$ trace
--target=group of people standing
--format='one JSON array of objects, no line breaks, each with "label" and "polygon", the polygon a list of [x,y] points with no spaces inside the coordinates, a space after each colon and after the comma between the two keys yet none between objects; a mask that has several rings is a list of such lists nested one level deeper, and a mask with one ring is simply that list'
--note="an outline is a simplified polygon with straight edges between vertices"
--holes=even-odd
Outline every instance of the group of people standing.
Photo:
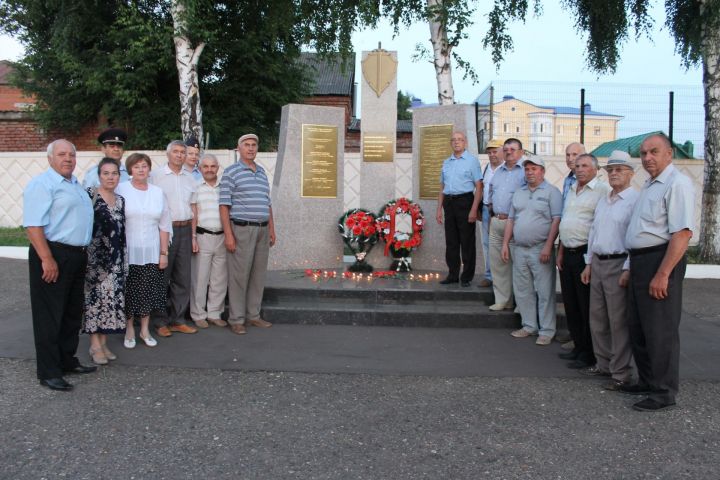
[{"label": "group of people standing", "polygon": [[[76,149],[70,142],[60,139],[48,144],[47,153],[50,169],[31,180],[24,192],[24,223],[31,245],[29,251],[30,290],[39,383],[53,390],[72,390],[64,375],[91,373],[98,367],[81,365],[76,356],[80,331],[89,335],[91,360],[101,366],[118,357],[107,346],[107,334],[124,334],[124,348],[136,348],[135,326],[139,324],[139,337],[149,348],[157,345],[150,322],[157,336],[168,337],[176,333],[192,334],[211,325],[230,328],[233,333],[246,334],[245,324],[266,328],[272,325],[259,317],[269,249],[275,242],[275,236],[268,180],[263,168],[255,162],[259,137],[247,133],[238,140],[239,161],[227,168],[220,180],[218,160],[211,154],[202,155],[197,139],[171,141],[166,150],[168,163],[152,172],[152,159],[144,153],[133,153],[122,163],[127,133],[113,127],[102,132],[98,138],[103,156],[96,169],[89,170],[81,186],[73,173],[76,166]],[[228,321],[221,319],[227,293],[230,299]]]},{"label": "group of people standing", "polygon": [[[502,143],[492,140],[486,146],[489,162],[482,172],[478,161],[465,150],[465,135],[455,132],[452,141],[453,154],[443,163],[437,218],[445,227],[448,275],[440,284],[460,283],[469,287],[475,271],[475,223],[480,217],[486,265],[481,287],[492,286],[495,302],[488,308],[493,311],[513,309],[521,315],[522,327],[510,333],[515,338],[536,337],[536,345],[549,346],[556,334],[556,276],[559,271],[563,301],[571,338],[570,349],[559,356],[584,375],[608,377],[607,390],[647,396],[632,406],[639,411],[658,411],[674,406],[679,386],[679,326],[686,259],[685,255],[694,227],[695,192],[691,180],[672,165],[673,147],[669,139],[661,134],[650,135],[641,143],[640,154],[642,166],[649,175],[640,192],[630,185],[636,169],[627,153],[614,150],[603,167],[608,175],[608,184],[598,178],[598,158],[588,153],[580,142],[566,147],[566,163],[570,170],[563,184],[563,192],[545,180],[545,162],[541,157],[526,155],[520,140],[511,138]],[[639,379],[633,382],[633,357]]]}]

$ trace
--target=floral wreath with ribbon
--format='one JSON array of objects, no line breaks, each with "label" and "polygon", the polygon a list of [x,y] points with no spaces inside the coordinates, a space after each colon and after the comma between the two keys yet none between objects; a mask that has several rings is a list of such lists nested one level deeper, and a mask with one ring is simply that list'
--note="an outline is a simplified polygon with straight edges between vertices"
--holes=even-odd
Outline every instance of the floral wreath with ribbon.
[{"label": "floral wreath with ribbon", "polygon": [[378,239],[378,234],[375,214],[360,208],[347,211],[338,219],[338,229],[346,246],[351,250],[356,259],[356,263],[349,268],[350,271],[372,271],[373,267],[365,262],[365,258],[372,248]]},{"label": "floral wreath with ribbon", "polygon": [[413,250],[419,247],[422,242],[422,233],[425,221],[421,206],[404,197],[402,197],[388,202],[378,214],[377,227],[380,239],[386,242],[384,253],[386,257],[390,252],[397,260],[391,268],[398,271],[411,271],[408,258]]}]

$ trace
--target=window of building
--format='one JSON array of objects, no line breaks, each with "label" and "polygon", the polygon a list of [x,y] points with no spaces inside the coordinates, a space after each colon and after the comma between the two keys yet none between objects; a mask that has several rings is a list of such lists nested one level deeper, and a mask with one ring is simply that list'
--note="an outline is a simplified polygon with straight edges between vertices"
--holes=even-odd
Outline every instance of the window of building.
[{"label": "window of building", "polygon": [[557,133],[559,134],[563,134],[564,132],[564,127],[562,125],[558,125],[557,128]]},{"label": "window of building", "polygon": [[503,123],[503,133],[508,133],[509,131],[509,123]]},{"label": "window of building", "polygon": [[520,131],[520,127],[519,125],[515,127],[515,131],[516,133],[520,133],[521,129]]},{"label": "window of building", "polygon": [[600,136],[601,132],[601,128],[599,126],[595,126],[594,129],[594,135],[596,136]]},{"label": "window of building", "polygon": [[539,126],[540,128],[540,133],[543,133],[544,131],[544,124],[542,123],[541,122]]}]

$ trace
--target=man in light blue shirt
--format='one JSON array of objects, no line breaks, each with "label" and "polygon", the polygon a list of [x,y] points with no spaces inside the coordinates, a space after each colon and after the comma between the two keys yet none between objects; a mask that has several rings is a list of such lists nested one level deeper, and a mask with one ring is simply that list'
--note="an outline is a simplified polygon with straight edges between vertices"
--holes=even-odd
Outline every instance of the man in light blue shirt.
[{"label": "man in light blue shirt", "polygon": [[82,188],[73,174],[76,164],[76,151],[74,145],[65,140],[56,140],[49,145],[47,151],[50,169],[30,181],[24,192],[23,224],[31,244],[28,257],[31,305],[37,364],[37,374],[40,384],[54,390],[68,391],[74,387],[62,377],[68,373],[90,373],[97,368],[81,366],[75,355],[78,345],[84,301],[84,285],[87,260],[85,247],[90,243],[93,225],[93,207],[89,196]]},{"label": "man in light blue shirt", "polygon": [[[437,224],[444,224],[446,247],[446,261],[449,270],[448,275],[440,284],[460,283],[464,287],[469,287],[475,272],[476,254],[476,222],[478,218],[478,210],[482,196],[482,174],[479,161],[466,150],[467,139],[462,132],[452,133],[451,143],[453,154],[443,163],[440,180],[441,184],[436,215]],[[462,275],[459,271],[462,263]]]},{"label": "man in light blue shirt", "polygon": [[501,249],[513,195],[517,189],[526,183],[524,171],[521,164],[525,154],[520,140],[511,137],[504,142],[503,151],[505,162],[496,171],[490,183],[489,206],[491,216],[489,231],[489,245],[490,265],[493,281],[494,304],[490,306],[490,310],[496,311],[513,308],[512,257],[505,263],[501,257]]}]

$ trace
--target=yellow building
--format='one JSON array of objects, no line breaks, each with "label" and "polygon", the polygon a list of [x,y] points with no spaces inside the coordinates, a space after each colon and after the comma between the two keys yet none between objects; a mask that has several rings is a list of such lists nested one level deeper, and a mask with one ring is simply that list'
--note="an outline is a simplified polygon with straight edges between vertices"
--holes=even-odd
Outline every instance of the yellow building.
[{"label": "yellow building", "polygon": [[[580,109],[573,107],[537,106],[506,95],[502,100],[491,106],[480,106],[478,122],[483,144],[491,138],[504,138],[515,137],[522,141],[525,149],[540,155],[564,155],[565,148],[570,143],[580,141]],[[617,124],[624,117],[616,115],[593,111],[590,104],[585,104],[585,120],[584,143],[589,152],[603,143],[617,139]]]}]

